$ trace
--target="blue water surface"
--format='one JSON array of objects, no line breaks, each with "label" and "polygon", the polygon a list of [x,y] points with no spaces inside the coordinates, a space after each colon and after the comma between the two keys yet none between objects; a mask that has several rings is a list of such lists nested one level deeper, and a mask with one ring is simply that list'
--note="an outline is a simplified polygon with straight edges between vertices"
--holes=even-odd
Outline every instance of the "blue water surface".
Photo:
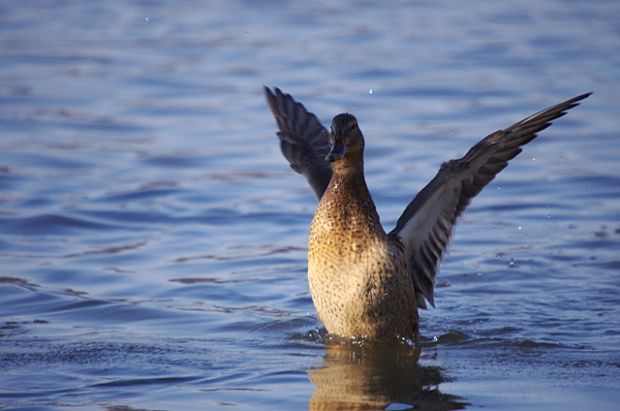
[{"label": "blue water surface", "polygon": [[[25,1],[0,2],[0,409],[129,411],[134,410],[450,409],[553,410],[576,409],[616,410],[620,397],[620,71],[620,2],[614,1],[583,2],[567,0],[506,2],[391,1],[386,3],[356,0],[300,2],[235,0],[219,1]],[[406,346],[339,345],[326,341],[309,295],[306,277],[306,239],[316,200],[303,178],[294,173],[280,154],[273,121],[262,96],[262,85],[278,86],[296,96],[325,123],[342,111],[355,113],[366,136],[366,176],[386,229],[391,229],[405,206],[446,160],[460,156],[479,139],[545,107],[586,91],[594,94],[539,136],[476,198],[460,222],[438,277],[435,309],[421,312],[420,353]]]}]

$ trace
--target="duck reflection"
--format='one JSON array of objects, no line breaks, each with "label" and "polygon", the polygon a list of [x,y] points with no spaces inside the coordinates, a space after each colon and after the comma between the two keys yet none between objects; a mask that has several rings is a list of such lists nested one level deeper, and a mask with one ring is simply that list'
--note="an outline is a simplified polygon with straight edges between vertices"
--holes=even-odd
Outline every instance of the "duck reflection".
[{"label": "duck reflection", "polygon": [[394,409],[403,410],[407,409],[426,410],[455,410],[465,408],[466,403],[453,395],[441,393],[437,386],[445,380],[439,367],[429,366],[421,366],[418,362],[420,351],[404,344],[392,345],[365,344],[361,345],[335,343],[327,346],[322,368],[307,371],[316,389],[309,403],[309,410],[375,410]]}]

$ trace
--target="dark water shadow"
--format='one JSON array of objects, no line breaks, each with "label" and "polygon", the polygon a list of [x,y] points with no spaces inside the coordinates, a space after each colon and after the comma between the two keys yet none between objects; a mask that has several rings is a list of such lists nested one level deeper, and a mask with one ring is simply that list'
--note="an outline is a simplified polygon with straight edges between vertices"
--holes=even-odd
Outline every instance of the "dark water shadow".
[{"label": "dark water shadow", "polygon": [[438,387],[446,378],[442,370],[435,366],[425,366],[419,364],[420,349],[403,344],[348,344],[336,343],[327,345],[322,367],[308,371],[309,378],[315,386],[315,390],[309,402],[308,410],[435,410],[439,411],[464,409],[468,403],[457,396],[441,392]]}]

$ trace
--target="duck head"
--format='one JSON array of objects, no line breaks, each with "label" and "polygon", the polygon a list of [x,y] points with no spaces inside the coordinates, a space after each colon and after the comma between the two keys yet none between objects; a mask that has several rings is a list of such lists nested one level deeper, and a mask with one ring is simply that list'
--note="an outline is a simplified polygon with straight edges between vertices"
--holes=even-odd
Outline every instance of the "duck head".
[{"label": "duck head", "polygon": [[334,117],[331,124],[331,129],[329,136],[330,151],[325,158],[330,163],[338,162],[344,159],[350,159],[357,158],[361,159],[364,147],[364,138],[362,133],[354,116],[348,113],[343,113]]}]

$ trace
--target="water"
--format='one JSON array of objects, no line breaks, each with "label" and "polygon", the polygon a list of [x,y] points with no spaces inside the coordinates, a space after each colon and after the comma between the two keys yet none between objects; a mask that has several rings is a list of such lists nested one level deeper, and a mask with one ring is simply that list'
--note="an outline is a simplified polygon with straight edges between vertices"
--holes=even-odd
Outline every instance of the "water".
[{"label": "water", "polygon": [[[618,116],[620,81],[620,3],[613,1],[587,2],[561,1],[508,3],[470,2],[466,8],[443,2],[394,2],[389,5],[359,1],[289,3],[240,1],[218,2],[35,2],[3,2],[0,14],[0,408],[44,410],[362,409],[616,409],[620,396],[620,198]],[[442,161],[461,155],[482,136],[549,105],[589,90],[596,93],[541,135],[474,202],[460,223],[438,278],[437,309],[421,312],[421,352],[406,347],[340,346],[324,339],[307,290],[305,246],[315,201],[304,180],[290,171],[279,150],[261,89],[262,84],[283,87],[326,121],[341,111],[355,112],[367,137],[367,177],[385,226],[390,229],[409,200],[434,174]]]}]

